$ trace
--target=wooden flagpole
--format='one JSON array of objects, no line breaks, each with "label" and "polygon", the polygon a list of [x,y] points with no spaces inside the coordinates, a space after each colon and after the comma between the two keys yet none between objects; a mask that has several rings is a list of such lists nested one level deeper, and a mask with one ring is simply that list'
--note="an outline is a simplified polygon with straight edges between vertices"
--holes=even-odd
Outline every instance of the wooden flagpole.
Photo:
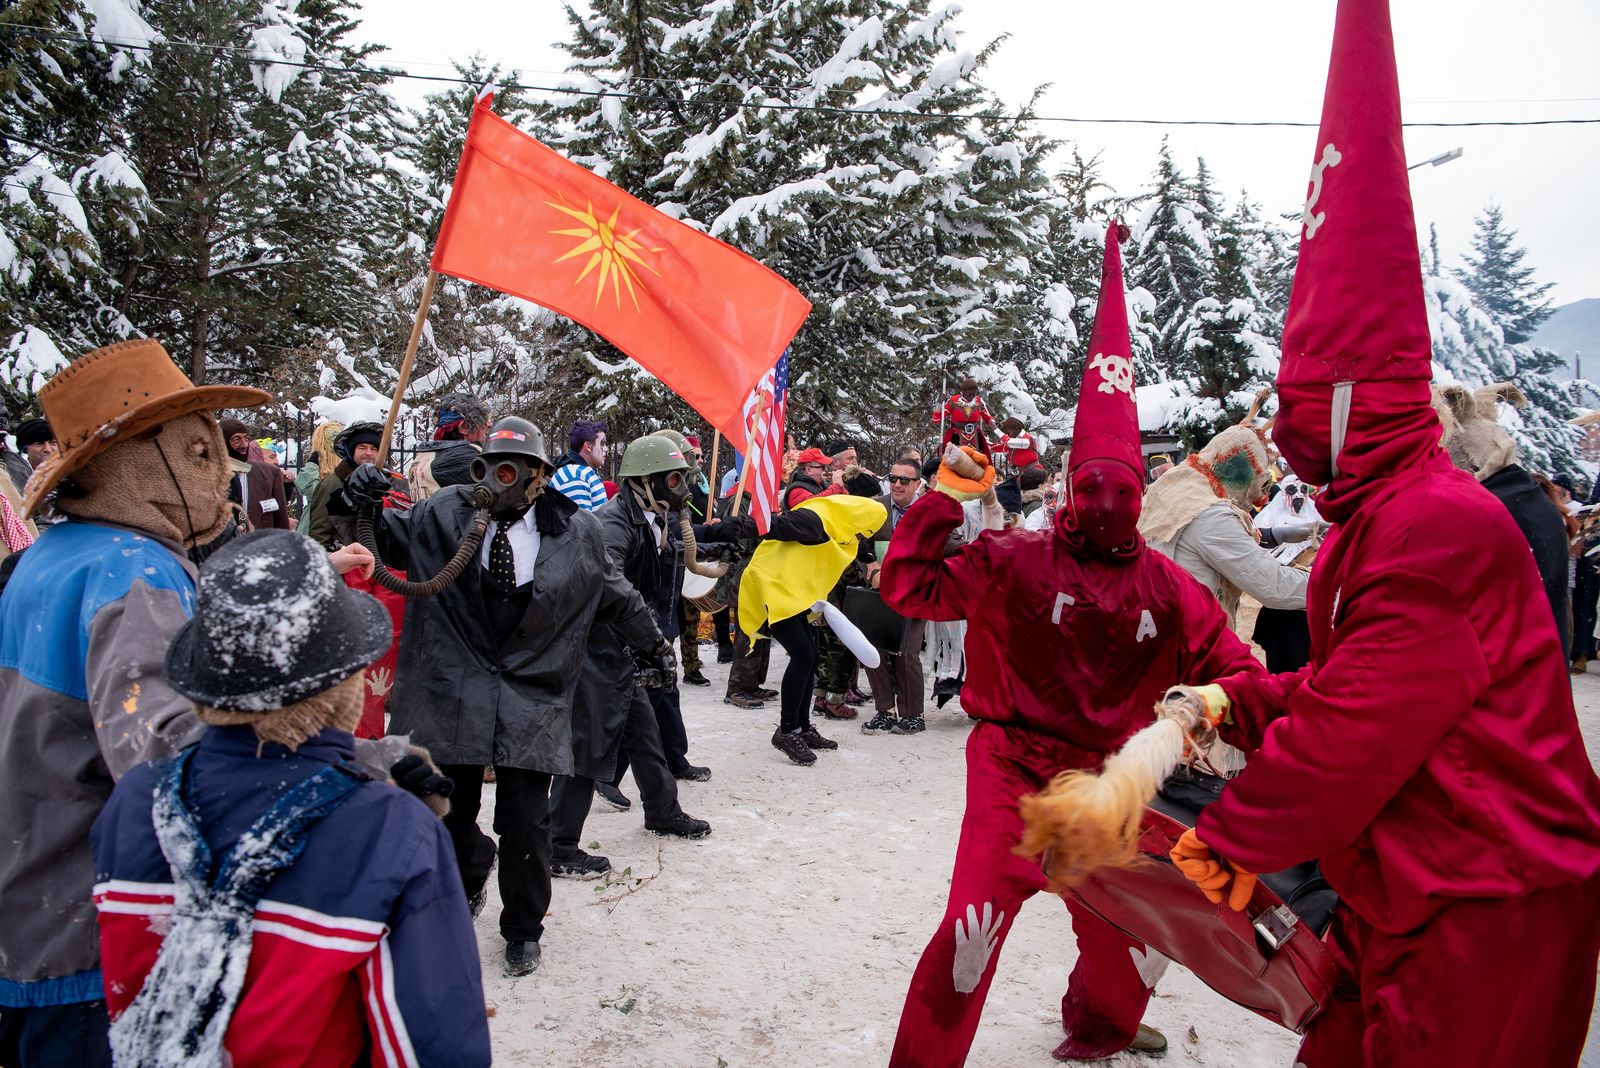
[{"label": "wooden flagpole", "polygon": [[720,430],[714,430],[714,438],[710,464],[710,470],[708,478],[710,486],[710,499],[708,507],[714,512],[718,501],[718,490],[717,477],[718,459],[720,447]]},{"label": "wooden flagpole", "polygon": [[405,351],[396,388],[382,434],[378,450],[380,466],[386,464],[389,449],[398,415],[413,367],[416,354],[439,274],[431,268],[426,277],[414,323]]},{"label": "wooden flagpole", "polygon": [[744,514],[740,510],[743,506],[745,494],[751,472],[759,458],[761,446],[759,442],[751,441],[745,455],[744,464],[736,493],[732,514],[737,515]]}]

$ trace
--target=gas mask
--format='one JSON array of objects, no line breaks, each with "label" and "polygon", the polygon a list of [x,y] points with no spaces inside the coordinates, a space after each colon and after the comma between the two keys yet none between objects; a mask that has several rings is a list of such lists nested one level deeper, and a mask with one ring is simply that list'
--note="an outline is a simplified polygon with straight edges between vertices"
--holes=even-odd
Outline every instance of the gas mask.
[{"label": "gas mask", "polygon": [[1073,517],[1073,525],[1091,544],[1108,551],[1123,547],[1135,539],[1142,502],[1142,489],[1139,477],[1122,462],[1091,459],[1069,475],[1068,506]]},{"label": "gas mask", "polygon": [[544,473],[543,465],[536,467],[522,456],[505,454],[495,455],[479,456],[472,461],[469,472],[477,487],[488,491],[491,498],[490,511],[495,518],[509,518],[523,514],[543,487]]},{"label": "gas mask", "polygon": [[689,471],[657,472],[650,476],[649,483],[651,493],[656,501],[667,503],[669,510],[679,510],[689,498],[691,487]]}]

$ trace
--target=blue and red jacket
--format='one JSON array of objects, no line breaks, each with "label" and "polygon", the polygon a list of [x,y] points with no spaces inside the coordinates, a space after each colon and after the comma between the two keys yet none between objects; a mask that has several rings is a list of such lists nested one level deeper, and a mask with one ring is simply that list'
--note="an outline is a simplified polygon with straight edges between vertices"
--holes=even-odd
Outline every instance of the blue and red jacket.
[{"label": "blue and red jacket", "polygon": [[[476,940],[450,840],[440,821],[417,799],[386,783],[365,782],[344,803],[310,828],[300,859],[274,879],[255,909],[248,971],[224,1044],[236,1068],[267,1066],[350,1067],[369,1049],[372,1066],[480,1066],[491,1060]],[[108,1010],[114,1019],[133,1001],[155,962],[174,903],[173,874],[157,840],[152,817],[153,794],[171,759],[135,766],[119,783],[91,831],[101,954]],[[218,858],[288,789],[328,766],[353,759],[353,735],[327,728],[292,752],[279,745],[261,746],[250,726],[206,728],[191,767],[192,794],[203,836]]]}]

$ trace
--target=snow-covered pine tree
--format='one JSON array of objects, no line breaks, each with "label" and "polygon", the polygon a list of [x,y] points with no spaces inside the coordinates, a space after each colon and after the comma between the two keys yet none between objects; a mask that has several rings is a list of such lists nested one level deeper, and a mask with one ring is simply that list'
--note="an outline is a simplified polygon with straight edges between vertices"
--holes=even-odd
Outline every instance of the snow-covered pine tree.
[{"label": "snow-covered pine tree", "polygon": [[1290,220],[1263,216],[1258,205],[1251,200],[1247,192],[1241,191],[1239,200],[1231,216],[1231,224],[1238,232],[1248,274],[1253,279],[1262,303],[1260,310],[1265,319],[1263,332],[1275,341],[1281,338],[1298,254],[1299,216],[1297,212]]},{"label": "snow-covered pine tree", "polygon": [[1520,412],[1502,405],[1501,419],[1518,444],[1520,462],[1532,472],[1583,474],[1578,461],[1581,433],[1566,421],[1579,413],[1572,399],[1571,384],[1557,379],[1551,372],[1563,364],[1558,354],[1523,344],[1508,344],[1499,325],[1461,282],[1437,275],[1423,276],[1437,381],[1458,381],[1473,388],[1498,381],[1514,381],[1529,399],[1529,406]]},{"label": "snow-covered pine tree", "polygon": [[[107,267],[109,255],[138,234],[150,208],[142,182],[123,154],[121,104],[147,58],[137,47],[148,30],[133,7],[111,0],[96,5],[113,23],[103,29],[82,0],[20,0],[0,11],[0,352],[0,405],[16,414],[32,406],[32,393],[68,360],[89,349],[127,336],[134,329],[123,313],[119,281]],[[130,46],[107,45],[106,36]]]},{"label": "snow-covered pine tree", "polygon": [[375,305],[373,278],[362,263],[382,236],[386,206],[377,194],[387,177],[392,106],[382,94],[382,78],[319,68],[357,65],[371,51],[345,42],[355,25],[345,0],[147,0],[145,15],[162,36],[154,45],[149,72],[134,99],[128,122],[135,159],[159,208],[126,260],[125,276],[131,281],[130,316],[141,328],[161,338],[199,382],[210,374],[253,380],[332,333],[357,330]]},{"label": "snow-covered pine tree", "polygon": [[1476,221],[1471,254],[1463,256],[1465,266],[1454,270],[1453,275],[1472,292],[1477,303],[1503,331],[1508,343],[1524,342],[1550,314],[1552,307],[1546,296],[1554,284],[1539,284],[1534,281],[1534,268],[1522,264],[1526,250],[1514,244],[1518,232],[1506,226],[1500,205],[1491,202]]},{"label": "snow-covered pine tree", "polygon": [[[1121,204],[1101,177],[1099,154],[1086,159],[1075,145],[1053,179],[1054,195],[1048,200],[1044,215],[1049,227],[1033,254],[1031,271],[1023,283],[1033,302],[1043,307],[1046,315],[1026,328],[1034,332],[1025,339],[1033,353],[1028,358],[1012,357],[1008,362],[1019,370],[1023,389],[1006,391],[1011,408],[1034,431],[1056,440],[1070,438],[1073,416],[1097,307],[1106,225],[1121,214]],[[1153,352],[1152,298],[1141,289],[1128,289],[1128,305],[1133,359],[1138,383],[1157,381]],[[1029,401],[1039,414],[1035,417],[1028,415]]]},{"label": "snow-covered pine tree", "polygon": [[267,156],[261,178],[273,192],[286,265],[259,275],[253,283],[274,296],[277,309],[291,312],[295,322],[256,348],[254,363],[284,407],[280,417],[303,407],[322,386],[320,367],[355,354],[377,352],[386,340],[398,350],[406,334],[396,343],[382,316],[393,287],[381,270],[403,243],[405,206],[416,185],[415,175],[400,171],[393,160],[402,125],[400,109],[386,90],[387,77],[370,62],[377,46],[352,43],[357,26],[351,4],[344,0],[298,0],[293,32],[305,45],[305,61],[321,69],[281,72],[262,70],[262,87],[269,99],[276,90],[278,108],[261,108],[260,139],[278,149]]},{"label": "snow-covered pine tree", "polygon": [[1248,409],[1252,393],[1274,380],[1279,362],[1279,345],[1269,336],[1270,324],[1263,296],[1251,272],[1251,259],[1246,249],[1248,217],[1219,218],[1214,215],[1217,229],[1211,237],[1213,292],[1195,302],[1186,326],[1185,345],[1193,370],[1186,381],[1196,401],[1179,428],[1187,447],[1198,449],[1216,433],[1241,419]]},{"label": "snow-covered pine tree", "polygon": [[[925,436],[942,377],[989,366],[997,338],[1020,327],[1017,307],[1032,307],[1034,336],[1048,311],[1021,289],[1045,224],[1044,142],[1012,124],[968,116],[997,107],[974,76],[989,54],[958,51],[950,9],[931,14],[925,0],[799,0],[656,4],[601,2],[578,23],[575,72],[596,83],[619,88],[650,85],[646,100],[587,97],[563,112],[563,148],[587,162],[645,199],[748,251],[798,286],[816,306],[791,352],[791,418],[799,437],[846,428],[875,440]],[[598,375],[581,392],[602,400],[619,393],[616,376]],[[987,385],[1005,388],[1013,360],[1001,360]],[[660,158],[660,172],[648,175],[639,161]]]},{"label": "snow-covered pine tree", "polygon": [[1163,138],[1151,189],[1130,199],[1129,208],[1139,212],[1133,225],[1133,245],[1130,255],[1130,283],[1146,291],[1154,300],[1155,360],[1164,378],[1191,378],[1198,370],[1194,354],[1185,347],[1192,332],[1191,314],[1198,301],[1210,294],[1213,284],[1211,240],[1202,221],[1206,210],[1195,198],[1193,183],[1175,166],[1168,141]]},{"label": "snow-covered pine tree", "polygon": [[[389,251],[373,260],[372,270],[385,297],[381,311],[357,343],[328,349],[321,357],[324,391],[353,391],[388,400],[395,388],[404,347],[410,332],[476,98],[484,86],[496,85],[495,112],[524,128],[546,134],[521,91],[514,86],[520,76],[475,58],[454,66],[464,84],[428,95],[422,107],[407,117],[396,153],[409,167],[405,175],[390,175],[384,196],[392,215],[383,230]],[[479,397],[494,414],[530,414],[532,382],[547,380],[544,339],[555,317],[529,302],[444,275],[438,280],[405,402],[420,411],[445,392],[465,390]],[[534,411],[548,432],[555,428],[543,406]]]}]

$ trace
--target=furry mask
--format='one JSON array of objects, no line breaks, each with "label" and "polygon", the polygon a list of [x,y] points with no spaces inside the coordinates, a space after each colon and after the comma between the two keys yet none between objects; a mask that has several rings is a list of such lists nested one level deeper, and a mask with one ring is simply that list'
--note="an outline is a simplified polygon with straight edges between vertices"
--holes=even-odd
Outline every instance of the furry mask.
[{"label": "furry mask", "polygon": [[1498,422],[1498,404],[1503,400],[1520,410],[1528,405],[1527,398],[1514,383],[1502,382],[1481,387],[1474,394],[1459,384],[1433,388],[1433,405],[1443,427],[1440,443],[1456,466],[1472,474],[1481,481],[1517,462],[1516,446],[1509,434]]}]

